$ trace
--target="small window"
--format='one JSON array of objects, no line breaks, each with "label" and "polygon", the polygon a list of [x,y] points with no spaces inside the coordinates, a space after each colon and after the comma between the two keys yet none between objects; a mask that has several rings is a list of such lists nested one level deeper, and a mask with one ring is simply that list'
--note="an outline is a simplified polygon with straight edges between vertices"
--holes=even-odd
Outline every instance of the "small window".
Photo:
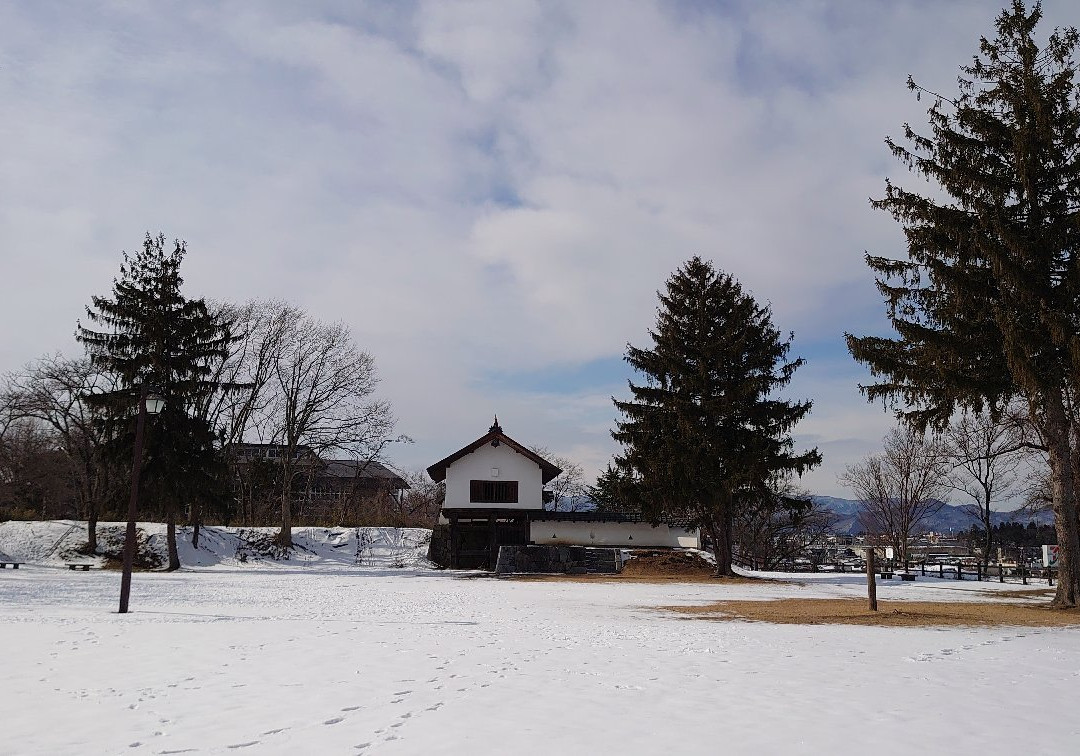
[{"label": "small window", "polygon": [[518,503],[518,481],[470,480],[470,503],[476,503],[505,504],[506,503]]}]

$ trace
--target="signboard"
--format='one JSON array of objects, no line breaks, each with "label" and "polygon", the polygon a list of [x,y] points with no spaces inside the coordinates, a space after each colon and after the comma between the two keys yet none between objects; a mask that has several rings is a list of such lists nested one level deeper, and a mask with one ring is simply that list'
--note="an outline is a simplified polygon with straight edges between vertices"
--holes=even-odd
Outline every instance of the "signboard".
[{"label": "signboard", "polygon": [[1042,545],[1043,567],[1058,567],[1058,551],[1059,547],[1056,545]]}]

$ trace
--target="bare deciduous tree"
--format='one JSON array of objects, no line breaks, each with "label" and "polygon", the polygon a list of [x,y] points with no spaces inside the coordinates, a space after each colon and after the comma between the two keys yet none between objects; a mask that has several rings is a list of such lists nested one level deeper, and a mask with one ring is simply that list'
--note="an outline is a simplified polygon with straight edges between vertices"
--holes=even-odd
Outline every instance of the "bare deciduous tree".
[{"label": "bare deciduous tree", "polygon": [[551,501],[546,507],[553,511],[580,511],[584,505],[584,501],[587,491],[587,487],[584,481],[584,471],[580,464],[567,457],[558,455],[552,455],[546,447],[540,446],[532,446],[531,450],[561,469],[561,473],[547,484],[547,489],[551,495]]},{"label": "bare deciduous tree", "polygon": [[241,441],[251,429],[254,419],[267,408],[272,399],[272,392],[267,389],[274,378],[274,369],[281,351],[281,343],[287,331],[286,325],[303,314],[300,310],[284,302],[254,300],[242,305],[218,303],[213,306],[214,314],[228,325],[236,339],[230,346],[228,358],[216,365],[215,382],[225,388],[207,396],[194,410],[208,420],[221,435],[225,446]]},{"label": "bare deciduous tree", "polygon": [[97,411],[86,402],[86,396],[115,389],[115,381],[85,359],[71,359],[57,354],[40,358],[20,372],[9,376],[9,410],[17,417],[34,420],[48,428],[65,462],[65,472],[70,478],[77,505],[75,515],[87,521],[88,550],[93,554],[97,548],[96,530],[99,514],[117,483],[118,472],[104,453],[104,431]]},{"label": "bare deciduous tree", "polygon": [[433,527],[445,498],[445,482],[433,482],[425,471],[407,471],[403,476],[409,487],[402,494],[400,500],[400,516],[405,523],[415,527]]},{"label": "bare deciduous tree", "polygon": [[989,561],[993,544],[992,505],[1008,498],[1017,483],[1026,445],[1023,427],[1015,417],[1007,416],[996,420],[988,414],[965,413],[946,429],[942,437],[943,451],[953,468],[946,480],[947,486],[970,502],[963,506],[967,512],[979,520],[983,529],[982,562],[985,569]]},{"label": "bare deciduous tree", "polygon": [[909,543],[912,537],[918,534],[924,521],[941,509],[945,500],[950,466],[937,440],[907,428],[895,428],[885,439],[883,453],[867,455],[862,461],[848,467],[838,481],[850,488],[862,505],[861,522],[868,534],[886,537],[891,544],[897,561],[907,564]]},{"label": "bare deciduous tree", "polygon": [[269,342],[270,375],[266,382],[267,399],[253,422],[261,438],[281,448],[278,460],[281,471],[281,528],[276,539],[281,546],[291,546],[293,484],[313,455],[336,451],[361,459],[375,459],[390,440],[394,421],[388,402],[371,399],[378,382],[373,356],[356,347],[346,326],[341,323],[324,323],[291,306],[278,304],[267,314],[270,319],[264,339]]},{"label": "bare deciduous tree", "polygon": [[740,556],[754,569],[770,570],[790,562],[816,544],[823,544],[836,521],[836,515],[826,508],[812,501],[808,493],[799,489],[789,480],[778,480],[772,485],[773,495],[745,504],[736,515],[734,522],[735,538]]}]

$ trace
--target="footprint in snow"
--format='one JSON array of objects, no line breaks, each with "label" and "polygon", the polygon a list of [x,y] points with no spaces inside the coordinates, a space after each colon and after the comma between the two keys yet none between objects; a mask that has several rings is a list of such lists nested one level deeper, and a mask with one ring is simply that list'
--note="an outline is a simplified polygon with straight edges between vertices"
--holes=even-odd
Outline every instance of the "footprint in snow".
[{"label": "footprint in snow", "polygon": [[256,740],[254,741],[247,742],[236,744],[228,745],[227,748],[232,749],[238,749],[250,747],[256,745],[260,743],[260,741]]},{"label": "footprint in snow", "polygon": [[349,712],[358,710],[362,707],[358,706],[348,706],[350,707],[345,707],[340,710],[343,712]]},{"label": "footprint in snow", "polygon": [[323,722],[324,725],[332,725],[337,724],[343,721],[344,717],[334,717]]}]

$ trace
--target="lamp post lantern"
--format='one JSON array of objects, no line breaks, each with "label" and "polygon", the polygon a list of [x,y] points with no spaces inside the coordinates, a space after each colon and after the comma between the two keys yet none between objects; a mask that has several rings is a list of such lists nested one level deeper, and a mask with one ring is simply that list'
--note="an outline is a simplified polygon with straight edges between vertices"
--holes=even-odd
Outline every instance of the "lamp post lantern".
[{"label": "lamp post lantern", "polygon": [[128,609],[131,579],[136,542],[136,526],[138,489],[142,463],[145,423],[147,414],[155,415],[161,412],[165,402],[161,396],[150,392],[145,385],[140,390],[137,410],[132,473],[131,491],[129,500],[128,515],[124,549],[119,613],[127,613]]}]

